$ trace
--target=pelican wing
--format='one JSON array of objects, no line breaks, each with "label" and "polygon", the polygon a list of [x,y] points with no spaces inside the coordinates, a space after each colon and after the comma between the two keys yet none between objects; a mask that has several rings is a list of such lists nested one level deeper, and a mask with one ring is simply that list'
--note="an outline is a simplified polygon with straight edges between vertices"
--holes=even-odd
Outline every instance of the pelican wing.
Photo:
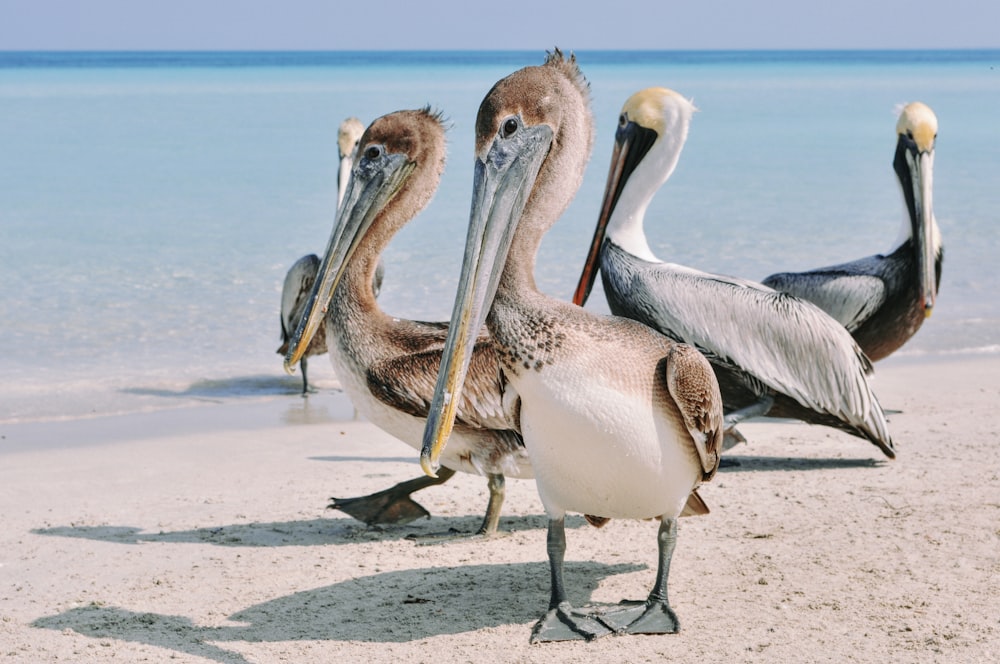
[{"label": "pelican wing", "polygon": [[886,283],[878,276],[833,268],[799,273],[779,273],[766,278],[762,283],[776,290],[790,294],[813,303],[845,327],[849,332],[853,332],[881,307],[886,297]]},{"label": "pelican wing", "polygon": [[[646,323],[672,338],[695,346],[713,360],[732,366],[773,389],[816,411],[833,415],[884,440],[890,440],[884,416],[864,377],[871,372],[871,364],[844,327],[811,303],[748,281],[715,275],[668,263],[650,263],[636,259],[609,245],[618,258],[631,263],[631,278],[615,287],[619,293],[628,293],[629,316]],[[623,271],[617,270],[620,280]]]},{"label": "pelican wing", "polygon": [[[519,431],[519,398],[501,372],[493,349],[488,340],[476,344],[461,395],[455,422],[472,428]],[[394,408],[420,418],[426,418],[434,392],[442,356],[441,348],[434,348],[390,358],[372,365],[367,372],[367,380],[370,391],[375,397]]]},{"label": "pelican wing", "polygon": [[703,471],[703,479],[708,480],[714,475],[719,465],[723,434],[723,419],[722,398],[711,366],[702,354],[692,347],[684,344],[677,344],[672,347],[666,360],[665,373],[667,388],[682,416],[684,424],[691,436],[699,455]]}]

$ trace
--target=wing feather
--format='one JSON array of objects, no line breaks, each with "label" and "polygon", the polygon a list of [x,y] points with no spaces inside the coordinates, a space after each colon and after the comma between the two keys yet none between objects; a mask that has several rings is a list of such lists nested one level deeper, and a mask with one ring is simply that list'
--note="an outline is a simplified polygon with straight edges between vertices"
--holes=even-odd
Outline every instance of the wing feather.
[{"label": "wing feather", "polygon": [[785,394],[807,408],[836,417],[883,441],[891,441],[883,412],[870,389],[866,377],[872,370],[870,362],[844,327],[813,304],[753,282],[706,273],[675,264],[641,262],[609,243],[603,253],[617,263],[632,263],[617,271],[618,275],[631,274],[626,283],[615,286],[628,296],[629,316],[642,321],[674,339],[691,344],[709,356],[736,367],[777,392]]},{"label": "wing feather", "polygon": [[[480,341],[475,347],[462,392],[456,418],[457,424],[480,429],[519,431],[519,398],[500,370],[498,361],[489,341]],[[373,364],[367,372],[367,382],[372,394],[389,406],[419,418],[426,418],[433,395],[442,356],[441,348],[432,348],[395,357]]]},{"label": "wing feather", "polygon": [[281,311],[282,339],[287,342],[294,333],[319,270],[320,260],[314,253],[302,257],[296,261],[287,273],[283,285],[281,300]]},{"label": "wing feather", "polygon": [[886,285],[883,279],[876,275],[851,273],[842,270],[832,269],[797,273],[779,273],[765,278],[763,284],[776,290],[790,294],[813,303],[841,324],[850,332],[854,332],[882,306],[886,297]]},{"label": "wing feather", "polygon": [[703,471],[703,480],[709,480],[718,469],[723,437],[723,411],[721,394],[711,366],[704,356],[691,346],[684,344],[676,344],[671,349],[667,357],[665,368],[666,385],[680,412],[685,426],[692,437],[700,459]]}]

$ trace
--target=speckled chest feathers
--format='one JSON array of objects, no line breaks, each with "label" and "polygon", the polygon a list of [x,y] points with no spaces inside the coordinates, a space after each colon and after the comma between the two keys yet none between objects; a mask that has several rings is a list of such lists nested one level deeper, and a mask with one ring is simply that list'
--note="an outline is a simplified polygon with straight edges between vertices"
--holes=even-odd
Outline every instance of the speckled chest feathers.
[{"label": "speckled chest feathers", "polygon": [[494,331],[492,340],[500,360],[506,369],[519,376],[523,371],[542,371],[546,365],[552,364],[562,351],[566,336],[551,314],[536,310],[515,315],[501,307],[495,307],[486,320],[488,327]]}]

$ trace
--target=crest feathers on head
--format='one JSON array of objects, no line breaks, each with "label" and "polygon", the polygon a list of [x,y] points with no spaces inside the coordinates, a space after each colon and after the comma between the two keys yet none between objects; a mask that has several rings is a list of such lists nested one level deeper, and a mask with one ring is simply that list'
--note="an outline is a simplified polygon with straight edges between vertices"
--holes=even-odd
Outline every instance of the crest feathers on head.
[{"label": "crest feathers on head", "polygon": [[575,55],[571,52],[568,57],[556,46],[552,52],[547,51],[544,66],[550,66],[560,70],[580,91],[584,98],[589,101],[590,95],[590,85],[586,78],[580,69]]}]

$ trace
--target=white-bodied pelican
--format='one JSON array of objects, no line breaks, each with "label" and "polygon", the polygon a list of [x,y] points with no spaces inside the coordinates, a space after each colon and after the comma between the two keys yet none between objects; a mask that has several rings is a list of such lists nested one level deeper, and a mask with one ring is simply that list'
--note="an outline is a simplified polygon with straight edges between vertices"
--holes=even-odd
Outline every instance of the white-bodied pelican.
[{"label": "white-bodied pelican", "polygon": [[762,282],[773,288],[813,302],[845,326],[872,361],[883,359],[898,349],[912,337],[931,314],[937,296],[943,261],[943,245],[932,207],[933,164],[938,125],[936,116],[926,104],[915,102],[903,107],[896,126],[897,138],[893,166],[900,183],[906,210],[900,239],[889,253],[873,255],[847,263],[799,273],[779,273],[768,277]]},{"label": "white-bodied pelican", "polygon": [[700,271],[684,266],[659,260],[650,249],[643,228],[645,212],[653,196],[673,172],[686,139],[694,105],[672,90],[660,87],[638,91],[627,100],[620,114],[609,175],[593,241],[573,300],[582,306],[590,292],[599,262],[605,292],[612,312],[645,323],[672,339],[694,345],[708,357],[719,379],[729,425],[749,416],[789,417],[835,427],[871,441],[892,459],[895,454],[883,412],[868,382],[871,364],[842,326],[814,305],[750,281]]}]

